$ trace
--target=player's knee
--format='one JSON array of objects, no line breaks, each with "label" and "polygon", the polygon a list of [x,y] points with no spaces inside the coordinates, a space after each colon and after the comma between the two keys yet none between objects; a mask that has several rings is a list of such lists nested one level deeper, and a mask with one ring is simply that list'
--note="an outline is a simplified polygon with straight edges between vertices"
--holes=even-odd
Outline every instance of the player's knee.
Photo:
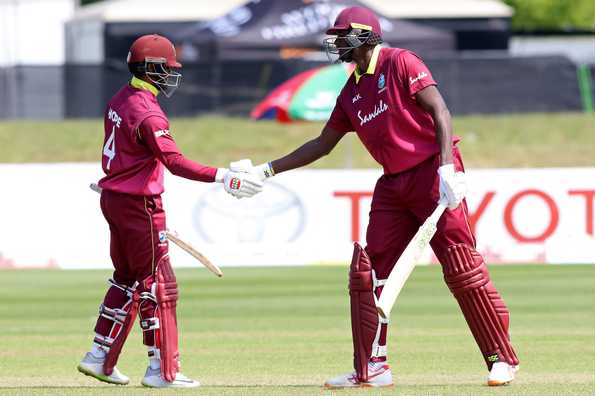
[{"label": "player's knee", "polygon": [[158,261],[156,274],[160,286],[157,290],[158,293],[157,298],[159,303],[166,302],[174,302],[178,300],[179,292],[176,278],[168,256],[166,255]]},{"label": "player's knee", "polygon": [[387,278],[397,257],[398,257],[393,250],[387,248],[387,246],[380,244],[376,242],[371,242],[366,246],[365,251],[376,272],[376,276],[380,279]]},{"label": "player's knee", "polygon": [[354,250],[349,273],[349,291],[372,291],[374,287],[374,282],[370,258],[366,252],[357,242],[354,246]]},{"label": "player's knee", "polygon": [[125,283],[119,282],[113,279],[109,279],[108,283],[110,286],[107,292],[102,305],[109,308],[120,308],[126,304],[132,297],[134,293],[135,289],[134,282],[130,283]]},{"label": "player's knee", "polygon": [[370,257],[374,257],[381,256],[386,249],[386,245],[379,243],[378,238],[374,239],[371,239],[366,241],[366,245],[365,250],[366,254]]},{"label": "player's knee", "polygon": [[449,247],[441,259],[444,277],[445,281],[452,293],[456,296],[484,286],[490,282],[489,273],[482,257],[474,248],[465,244],[457,244]]}]

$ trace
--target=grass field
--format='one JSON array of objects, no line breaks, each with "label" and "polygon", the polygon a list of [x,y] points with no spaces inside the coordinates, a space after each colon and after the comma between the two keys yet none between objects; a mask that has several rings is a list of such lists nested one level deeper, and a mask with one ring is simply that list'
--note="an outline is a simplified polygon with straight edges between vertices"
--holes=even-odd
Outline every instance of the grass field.
[{"label": "grass field", "polygon": [[[586,114],[563,113],[559,114],[541,114],[459,117],[454,118],[454,132],[464,137],[461,145],[467,167],[528,167],[593,166],[593,148],[595,144],[595,116]],[[304,123],[285,125],[272,122],[254,122],[239,118],[201,117],[172,120],[172,131],[183,152],[193,159],[217,166],[225,166],[231,161],[250,156],[255,162],[274,159],[289,152],[305,141],[319,134],[322,123]],[[103,139],[102,120],[47,122],[22,121],[0,122],[0,162],[38,162],[99,161]],[[353,167],[358,168],[378,167],[353,134],[349,134],[331,154],[312,165],[319,168]]]},{"label": "grass field", "polygon": [[[512,336],[521,360],[521,370],[514,385],[500,389],[485,387],[485,367],[456,304],[443,284],[438,267],[421,267],[416,270],[397,304],[390,334],[390,358],[395,376],[396,388],[379,391],[324,391],[320,385],[328,377],[351,369],[351,347],[346,288],[346,267],[259,268],[228,268],[224,278],[216,279],[204,270],[188,269],[178,271],[181,290],[180,319],[183,372],[201,380],[203,387],[198,390],[174,393],[212,395],[353,395],[357,394],[436,395],[595,395],[595,316],[593,312],[595,266],[502,266],[491,268],[492,276],[512,311]],[[135,328],[118,367],[131,377],[132,384],[125,387],[103,385],[79,374],[74,368],[89,346],[96,313],[109,273],[104,271],[2,271],[0,295],[0,394],[23,395],[135,395],[173,393],[148,391],[138,385],[145,368],[146,354],[141,345],[139,330]]]}]

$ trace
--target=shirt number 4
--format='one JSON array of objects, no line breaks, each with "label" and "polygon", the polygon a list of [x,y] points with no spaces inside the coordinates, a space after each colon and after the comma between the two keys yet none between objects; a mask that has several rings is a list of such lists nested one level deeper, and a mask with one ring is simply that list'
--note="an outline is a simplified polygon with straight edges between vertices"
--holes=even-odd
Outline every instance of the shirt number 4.
[{"label": "shirt number 4", "polygon": [[115,131],[116,125],[114,125],[111,133],[104,146],[103,151],[103,155],[107,157],[108,161],[106,167],[107,170],[110,170],[111,162],[115,157],[116,156],[115,137]]}]

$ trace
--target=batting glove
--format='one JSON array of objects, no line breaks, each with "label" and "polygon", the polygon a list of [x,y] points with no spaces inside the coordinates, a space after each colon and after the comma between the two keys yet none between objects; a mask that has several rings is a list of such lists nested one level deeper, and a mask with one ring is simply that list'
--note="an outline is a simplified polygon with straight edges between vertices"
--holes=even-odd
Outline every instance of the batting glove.
[{"label": "batting glove", "polygon": [[251,163],[253,162],[249,159],[244,159],[237,161],[230,163],[230,170],[237,172],[243,172],[252,174],[262,181],[274,176],[275,174],[270,162],[265,163],[255,166]]},{"label": "batting glove", "polygon": [[225,191],[238,199],[248,197],[252,197],[262,191],[263,185],[261,181],[254,175],[249,173],[244,173],[232,171],[221,167],[217,172],[215,181],[223,183]]},{"label": "batting glove", "polygon": [[440,179],[439,189],[440,195],[440,200],[448,203],[448,208],[452,210],[457,208],[465,197],[467,190],[467,185],[465,175],[463,172],[455,172],[454,164],[448,164],[439,167],[438,172]]}]

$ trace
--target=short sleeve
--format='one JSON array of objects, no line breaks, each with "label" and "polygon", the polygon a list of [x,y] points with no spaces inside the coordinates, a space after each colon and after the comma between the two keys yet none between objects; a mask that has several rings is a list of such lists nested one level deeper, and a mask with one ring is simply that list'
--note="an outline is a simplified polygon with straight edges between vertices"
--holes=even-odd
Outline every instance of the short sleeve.
[{"label": "short sleeve", "polygon": [[429,86],[437,85],[428,68],[420,57],[410,51],[402,51],[397,56],[397,65],[399,77],[412,97],[418,92]]},{"label": "short sleeve", "polygon": [[336,102],[335,106],[328,121],[326,125],[330,128],[338,132],[346,133],[354,130],[350,120],[343,108],[341,102],[341,94]]}]

